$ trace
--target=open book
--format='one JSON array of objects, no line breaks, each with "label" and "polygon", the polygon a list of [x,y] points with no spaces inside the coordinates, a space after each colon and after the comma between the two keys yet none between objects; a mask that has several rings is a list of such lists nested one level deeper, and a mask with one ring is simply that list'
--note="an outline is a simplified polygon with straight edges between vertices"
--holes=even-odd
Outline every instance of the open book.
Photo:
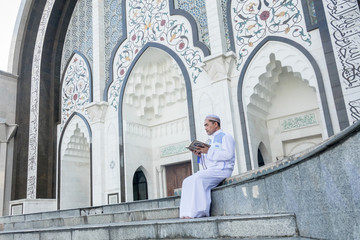
[{"label": "open book", "polygon": [[197,148],[202,147],[210,147],[210,145],[203,142],[197,140],[193,140],[191,144],[187,147],[185,147],[191,151],[197,150]]}]

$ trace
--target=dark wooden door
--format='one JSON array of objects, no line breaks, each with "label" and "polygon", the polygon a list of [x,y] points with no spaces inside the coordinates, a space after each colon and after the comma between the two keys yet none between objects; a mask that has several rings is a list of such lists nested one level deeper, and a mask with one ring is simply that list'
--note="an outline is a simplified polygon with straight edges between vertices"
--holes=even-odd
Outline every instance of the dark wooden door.
[{"label": "dark wooden door", "polygon": [[167,196],[173,196],[174,194],[174,189],[180,188],[182,187],[182,183],[185,178],[191,175],[191,161],[187,162],[171,165],[166,166],[166,174],[167,192]]}]

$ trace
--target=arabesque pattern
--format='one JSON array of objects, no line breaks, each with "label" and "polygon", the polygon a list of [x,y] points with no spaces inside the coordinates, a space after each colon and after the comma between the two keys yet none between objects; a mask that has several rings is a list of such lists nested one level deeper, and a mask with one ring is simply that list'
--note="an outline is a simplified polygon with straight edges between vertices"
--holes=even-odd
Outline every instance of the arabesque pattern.
[{"label": "arabesque pattern", "polygon": [[311,45],[311,38],[304,28],[304,19],[298,6],[301,4],[300,0],[285,1],[283,0],[237,0],[236,6],[232,8],[232,12],[234,27],[235,44],[239,47],[237,68],[239,68],[254,46],[262,40],[266,35],[285,34],[295,38],[299,38],[310,45]]},{"label": "arabesque pattern", "polygon": [[181,56],[191,71],[191,79],[195,82],[202,70],[198,66],[202,61],[202,57],[199,50],[194,49],[191,45],[191,29],[187,29],[183,23],[175,19],[171,19],[168,8],[168,1],[164,0],[158,0],[154,2],[150,2],[138,0],[132,0],[127,3],[128,12],[127,21],[129,31],[128,38],[120,47],[114,58],[113,69],[113,82],[109,90],[109,102],[113,107],[117,108],[119,95],[122,83],[128,70],[133,60],[145,44],[149,42],[155,42],[163,44],[172,48],[175,52]]},{"label": "arabesque pattern", "polygon": [[72,58],[65,72],[62,88],[62,120],[61,122],[63,126],[72,113],[76,111],[80,112],[84,112],[85,105],[90,99],[90,83],[91,79],[90,70],[84,58],[80,55],[76,53]]}]

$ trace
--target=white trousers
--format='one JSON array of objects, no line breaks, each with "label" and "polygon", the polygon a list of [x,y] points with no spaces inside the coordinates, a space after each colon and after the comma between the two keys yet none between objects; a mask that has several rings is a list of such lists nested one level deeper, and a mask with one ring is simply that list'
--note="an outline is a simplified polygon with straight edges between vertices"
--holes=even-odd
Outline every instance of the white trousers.
[{"label": "white trousers", "polygon": [[180,218],[184,217],[188,217],[195,218],[208,216],[210,215],[211,193],[211,189],[217,186],[220,182],[226,178],[231,176],[232,170],[230,169],[219,170],[215,169],[206,169],[197,172],[194,174],[184,179],[182,186],[181,194],[180,209]]}]

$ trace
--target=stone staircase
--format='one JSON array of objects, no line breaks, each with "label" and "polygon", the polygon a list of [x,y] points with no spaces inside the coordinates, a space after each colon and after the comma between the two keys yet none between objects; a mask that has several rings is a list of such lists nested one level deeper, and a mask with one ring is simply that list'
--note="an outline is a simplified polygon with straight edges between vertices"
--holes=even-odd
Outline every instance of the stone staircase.
[{"label": "stone staircase", "polygon": [[39,240],[62,239],[70,240],[109,239],[236,239],[240,238],[263,239],[305,239],[298,236],[295,214],[236,215],[228,216],[214,216],[206,218],[192,219],[179,219],[179,196],[160,199],[134,202],[79,209],[64,210],[4,217],[0,218],[0,239],[35,239]]},{"label": "stone staircase", "polygon": [[178,196],[165,198],[85,208],[0,217],[0,240],[78,240],[139,239],[251,239],[263,240],[278,239],[284,240],[325,239],[360,239],[359,214],[360,200],[359,196],[360,188],[355,184],[360,178],[359,144],[360,140],[360,120],[358,122],[313,149],[295,156],[240,175],[229,178],[212,191],[211,217],[196,219],[178,219],[180,198]]}]

